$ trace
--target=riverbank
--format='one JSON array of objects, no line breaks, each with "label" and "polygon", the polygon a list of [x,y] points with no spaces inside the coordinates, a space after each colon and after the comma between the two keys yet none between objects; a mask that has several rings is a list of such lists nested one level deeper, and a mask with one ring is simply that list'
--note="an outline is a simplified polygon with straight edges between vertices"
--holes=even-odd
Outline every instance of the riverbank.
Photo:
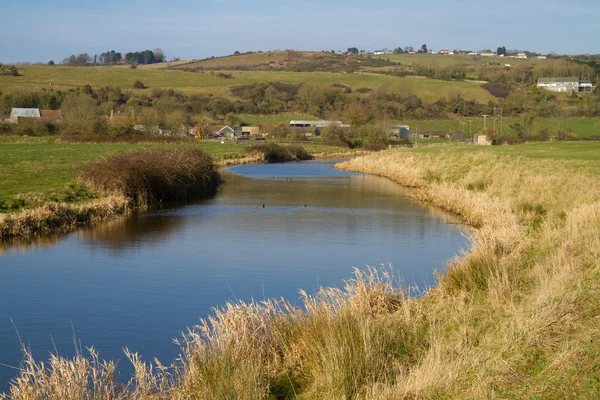
[{"label": "riverbank", "polygon": [[[595,163],[574,159],[556,159],[551,145],[542,145],[545,157],[524,157],[451,149],[428,152],[402,149],[373,154],[341,164],[340,168],[384,176],[414,189],[413,196],[459,215],[467,223],[474,226],[472,250],[450,262],[447,273],[440,275],[438,285],[417,299],[395,286],[388,270],[359,274],[342,289],[324,289],[315,296],[304,295],[302,308],[274,299],[250,304],[227,304],[179,339],[181,358],[174,366],[144,364],[136,354],[128,354],[137,371],[128,386],[120,386],[109,364],[100,364],[82,354],[70,360],[54,356],[47,368],[27,357],[20,379],[13,386],[12,398],[26,398],[25,393],[62,394],[65,399],[107,392],[117,398],[296,398],[357,398],[380,399],[415,398],[595,398],[599,392],[596,367],[600,351],[600,285],[600,177],[595,172]],[[64,385],[67,377],[75,377],[71,386]]]},{"label": "riverbank", "polygon": [[212,195],[221,181],[213,159],[205,152],[197,148],[171,148],[167,149],[149,149],[117,155],[104,160],[88,164],[78,175],[78,182],[97,199],[80,204],[58,203],[48,203],[34,209],[14,214],[0,214],[0,240],[5,241],[18,237],[27,238],[67,232],[81,226],[86,226],[115,217],[126,215],[133,210],[142,209],[167,203],[200,198]]},{"label": "riverbank", "polygon": [[[376,398],[393,398],[394,393],[409,396],[460,398],[593,398],[600,394],[594,367],[598,362],[600,332],[598,328],[600,290],[598,279],[600,272],[600,180],[594,163],[565,152],[563,146],[540,144],[538,149],[546,153],[538,158],[519,157],[519,147],[512,147],[513,156],[464,151],[393,151],[356,159],[338,166],[343,169],[387,177],[402,185],[416,188],[412,196],[459,215],[465,222],[475,227],[472,250],[450,263],[447,273],[440,276],[438,285],[422,299],[413,302],[415,314],[399,319],[407,324],[427,323],[427,346],[417,363],[400,372],[394,382],[379,389]],[[528,152],[536,149],[523,147]]]},{"label": "riverbank", "polygon": [[[91,162],[97,162],[126,153],[157,150],[171,152],[181,148],[190,151],[200,148],[213,157],[217,166],[221,167],[244,164],[266,162],[260,155],[242,156],[245,145],[223,144],[216,142],[203,142],[184,145],[178,144],[68,144],[56,143],[54,139],[46,137],[38,138],[8,137],[2,136],[0,142],[0,154],[4,167],[0,175],[0,241],[69,232],[80,226],[86,226],[112,218],[126,215],[132,210],[131,199],[125,196],[108,193],[101,195],[82,183],[76,176]],[[312,145],[307,147],[308,153],[315,158],[338,158],[347,157],[352,151],[330,146]],[[177,164],[169,167],[176,168]]]}]

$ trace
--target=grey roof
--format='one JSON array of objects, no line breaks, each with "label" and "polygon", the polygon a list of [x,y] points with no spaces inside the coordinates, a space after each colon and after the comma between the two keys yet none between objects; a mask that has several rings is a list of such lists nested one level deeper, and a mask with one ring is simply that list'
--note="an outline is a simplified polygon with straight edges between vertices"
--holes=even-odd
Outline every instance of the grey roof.
[{"label": "grey roof", "polygon": [[579,78],[575,77],[561,77],[557,78],[539,78],[538,83],[549,83],[568,82],[572,82],[577,83],[579,82]]},{"label": "grey roof", "polygon": [[336,125],[342,127],[349,127],[349,125],[345,124],[344,124],[340,121],[317,120],[292,120],[291,122],[290,120],[290,125],[305,125],[317,127],[321,128],[330,126],[331,125]]},{"label": "grey roof", "polygon": [[24,117],[37,118],[41,118],[41,115],[39,109],[35,108],[12,108],[11,112],[14,117]]}]

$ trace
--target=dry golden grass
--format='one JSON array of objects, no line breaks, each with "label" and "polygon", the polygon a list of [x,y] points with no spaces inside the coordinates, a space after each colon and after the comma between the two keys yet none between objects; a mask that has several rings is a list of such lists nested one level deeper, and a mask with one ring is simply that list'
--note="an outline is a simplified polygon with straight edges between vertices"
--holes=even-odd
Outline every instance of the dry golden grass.
[{"label": "dry golden grass", "polygon": [[42,236],[51,234],[68,232],[79,226],[89,225],[104,220],[117,216],[125,215],[129,210],[128,200],[124,197],[116,195],[82,204],[69,204],[49,203],[37,208],[16,214],[0,214],[0,242],[17,237],[23,237]]},{"label": "dry golden grass", "polygon": [[597,367],[600,363],[600,183],[597,177],[565,168],[564,161],[520,159],[484,154],[454,154],[450,151],[436,156],[399,149],[366,156],[341,164],[341,168],[381,175],[413,188],[412,196],[451,211],[473,226],[473,248],[450,263],[447,272],[439,276],[439,284],[417,299],[394,283],[391,270],[361,272],[342,289],[323,289],[313,297],[303,293],[304,305],[297,308],[283,301],[270,300],[258,303],[227,304],[180,338],[181,357],[169,368],[156,363],[143,364],[137,355],[127,353],[137,372],[129,382],[117,386],[111,363],[102,362],[93,351],[87,358],[79,355],[72,359],[52,358],[49,365],[41,365],[26,355],[22,370],[6,399],[74,398],[193,399],[420,399],[597,398],[600,393]]}]

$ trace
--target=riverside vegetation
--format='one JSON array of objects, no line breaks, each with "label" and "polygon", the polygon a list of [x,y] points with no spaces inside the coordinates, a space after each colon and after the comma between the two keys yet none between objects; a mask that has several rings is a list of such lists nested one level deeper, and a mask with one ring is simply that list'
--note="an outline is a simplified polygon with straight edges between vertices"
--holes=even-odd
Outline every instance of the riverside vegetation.
[{"label": "riverside vegetation", "polygon": [[119,383],[114,362],[101,360],[95,349],[80,350],[72,360],[53,354],[48,364],[37,363],[26,349],[21,371],[4,399],[40,399],[44,398],[183,399],[197,398],[278,399],[519,398],[597,398],[600,394],[597,372],[600,337],[597,318],[600,314],[600,179],[595,168],[598,158],[576,159],[576,151],[565,157],[571,143],[523,145],[542,156],[505,155],[501,152],[454,149],[429,151],[399,149],[369,155],[341,164],[340,168],[384,176],[413,189],[410,195],[459,215],[467,223],[473,226],[473,248],[450,262],[446,273],[438,275],[438,284],[417,298],[393,283],[393,275],[386,269],[361,272],[342,289],[327,288],[312,296],[302,293],[304,304],[298,308],[284,301],[226,304],[178,339],[182,355],[170,366],[156,362],[143,362],[140,355],[124,350],[136,371],[127,383]]},{"label": "riverside vegetation", "polygon": [[172,148],[170,149],[147,149],[120,155],[90,164],[79,175],[79,181],[83,186],[79,190],[85,194],[86,199],[96,198],[82,204],[75,204],[48,202],[41,206],[15,214],[0,214],[0,239],[4,240],[19,236],[27,237],[68,231],[78,226],[86,225],[115,216],[123,215],[133,208],[143,208],[165,203],[209,196],[215,191],[220,181],[214,160],[203,150],[196,148]]}]

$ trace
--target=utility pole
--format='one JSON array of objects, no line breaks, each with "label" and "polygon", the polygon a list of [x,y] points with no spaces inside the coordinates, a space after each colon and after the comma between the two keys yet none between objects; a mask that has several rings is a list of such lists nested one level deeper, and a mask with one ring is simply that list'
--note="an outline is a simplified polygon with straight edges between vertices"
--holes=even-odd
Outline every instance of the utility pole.
[{"label": "utility pole", "polygon": [[487,127],[486,125],[487,117],[491,116],[489,115],[485,114],[487,115],[482,115],[483,118],[484,116],[484,131],[485,131]]}]

